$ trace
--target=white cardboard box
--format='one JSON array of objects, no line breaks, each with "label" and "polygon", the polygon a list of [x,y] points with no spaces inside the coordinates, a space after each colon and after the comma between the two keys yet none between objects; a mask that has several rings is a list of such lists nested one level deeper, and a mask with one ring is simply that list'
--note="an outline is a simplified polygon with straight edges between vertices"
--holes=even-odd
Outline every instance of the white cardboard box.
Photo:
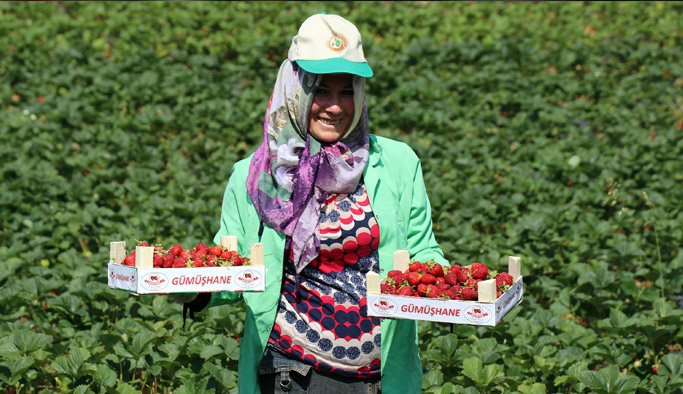
[{"label": "white cardboard box", "polygon": [[[264,291],[266,270],[263,264],[263,244],[251,244],[251,265],[246,266],[228,267],[170,268],[153,268],[153,247],[136,246],[136,266],[132,267],[120,264],[126,256],[125,241],[110,243],[110,261],[108,265],[108,284],[110,288],[125,290],[135,294],[160,294],[198,292],[215,292],[228,291],[232,292],[249,291]],[[221,245],[229,250],[237,250],[236,236],[221,237]]]},{"label": "white cardboard box", "polygon": [[[479,301],[471,301],[449,300],[381,294],[380,287],[379,275],[375,273],[367,273],[368,290],[367,295],[368,315],[386,318],[397,318],[459,324],[487,326],[496,326],[506,314],[520,303],[523,297],[523,279],[520,273],[520,257],[510,256],[508,272],[513,278],[513,285],[497,299],[495,279],[480,282],[478,286],[479,292]],[[394,255],[394,268],[404,272],[410,263],[410,258],[406,251],[397,251]]]}]

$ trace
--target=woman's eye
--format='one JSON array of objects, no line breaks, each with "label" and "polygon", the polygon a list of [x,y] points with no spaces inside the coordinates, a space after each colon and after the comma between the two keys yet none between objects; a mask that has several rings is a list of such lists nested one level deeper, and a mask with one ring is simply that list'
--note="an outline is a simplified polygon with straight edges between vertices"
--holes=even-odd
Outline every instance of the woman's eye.
[{"label": "woman's eye", "polygon": [[315,93],[318,94],[324,94],[328,93],[327,90],[319,88],[318,88]]},{"label": "woman's eye", "polygon": [[352,90],[344,90],[342,93],[343,95],[350,96],[348,95],[352,96],[354,95],[354,91]]}]

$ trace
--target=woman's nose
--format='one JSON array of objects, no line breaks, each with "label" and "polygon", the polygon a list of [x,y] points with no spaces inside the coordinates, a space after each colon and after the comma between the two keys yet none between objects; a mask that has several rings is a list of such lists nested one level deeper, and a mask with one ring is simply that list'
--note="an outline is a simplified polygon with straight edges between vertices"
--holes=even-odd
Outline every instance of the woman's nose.
[{"label": "woman's nose", "polygon": [[342,112],[342,108],[340,99],[338,97],[334,97],[329,100],[325,109],[327,112],[337,114]]}]

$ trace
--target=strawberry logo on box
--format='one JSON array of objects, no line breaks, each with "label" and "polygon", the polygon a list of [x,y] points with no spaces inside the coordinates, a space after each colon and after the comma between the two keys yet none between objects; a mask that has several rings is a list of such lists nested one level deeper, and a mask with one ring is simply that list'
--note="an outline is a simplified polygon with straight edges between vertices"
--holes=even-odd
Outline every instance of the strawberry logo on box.
[{"label": "strawberry logo on box", "polygon": [[471,306],[465,310],[465,317],[472,322],[481,324],[486,322],[492,318],[490,311],[486,308],[479,306]]},{"label": "strawberry logo on box", "polygon": [[[168,284],[168,280],[164,274],[156,272],[152,272],[143,277],[141,285],[144,288],[150,291],[158,291],[164,289]],[[133,277],[131,277],[131,281],[134,281],[136,279]]]},{"label": "strawberry logo on box", "polygon": [[380,298],[374,302],[370,303],[371,308],[378,314],[383,315],[390,315],[395,313],[398,309],[396,303],[389,299],[385,298]]},{"label": "strawberry logo on box", "polygon": [[245,270],[236,277],[236,283],[239,287],[246,288],[253,288],[259,285],[261,281],[261,278],[256,271],[249,270]]}]

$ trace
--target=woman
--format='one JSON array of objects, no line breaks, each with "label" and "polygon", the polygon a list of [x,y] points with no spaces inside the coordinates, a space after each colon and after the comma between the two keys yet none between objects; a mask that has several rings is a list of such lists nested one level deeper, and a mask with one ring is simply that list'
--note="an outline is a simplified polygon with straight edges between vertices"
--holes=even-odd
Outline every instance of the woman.
[{"label": "woman", "polygon": [[228,303],[243,297],[247,307],[244,339],[240,342],[239,392],[270,392],[323,389],[330,392],[379,392],[380,385],[388,393],[416,393],[421,391],[422,371],[417,349],[417,326],[416,321],[369,318],[366,313],[365,274],[370,271],[386,273],[393,268],[393,251],[408,249],[413,260],[447,263],[433,236],[429,202],[425,191],[419,159],[407,145],[370,134],[364,99],[364,82],[374,74],[364,58],[359,32],[353,24],[336,15],[319,14],[310,17],[302,24],[280,69],[265,117],[263,142],[252,156],[235,164],[224,196],[220,229],[213,241],[218,242],[223,235],[237,235],[241,253],[246,254],[251,243],[262,242],[265,248],[266,290],[262,292],[204,294],[189,304],[191,310]]}]

